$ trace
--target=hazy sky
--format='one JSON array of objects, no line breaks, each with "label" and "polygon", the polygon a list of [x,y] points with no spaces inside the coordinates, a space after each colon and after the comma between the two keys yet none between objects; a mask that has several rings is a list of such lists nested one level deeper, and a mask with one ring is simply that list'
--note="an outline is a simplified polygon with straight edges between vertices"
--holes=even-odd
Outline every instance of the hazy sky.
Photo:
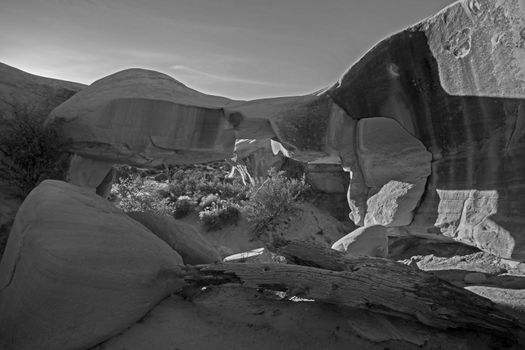
[{"label": "hazy sky", "polygon": [[331,84],[370,47],[386,36],[431,15],[454,1],[448,0],[5,0],[0,0],[0,61],[31,73],[88,84],[104,76],[122,69],[133,67],[149,68],[166,73],[189,86],[203,92],[241,99],[309,93]]}]

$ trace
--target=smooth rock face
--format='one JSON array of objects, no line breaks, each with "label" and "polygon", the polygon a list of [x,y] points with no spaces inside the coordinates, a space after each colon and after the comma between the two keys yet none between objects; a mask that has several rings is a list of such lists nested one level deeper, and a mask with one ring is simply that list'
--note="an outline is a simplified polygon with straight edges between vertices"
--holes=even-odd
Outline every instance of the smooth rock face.
[{"label": "smooth rock face", "polygon": [[195,229],[192,226],[168,216],[160,216],[149,213],[141,212],[132,212],[127,215],[145,226],[158,237],[168,244],[172,248],[181,255],[184,263],[193,265],[213,263],[221,260],[217,250]]},{"label": "smooth rock face", "polygon": [[391,180],[402,181],[424,179],[430,174],[430,165],[431,155],[420,141],[411,135],[394,120],[386,118],[369,118],[358,120],[356,133],[357,154],[366,185],[371,188],[381,187]]},{"label": "smooth rock face", "polygon": [[172,78],[157,72],[139,69],[129,69],[98,80],[73,98],[52,111],[49,119],[63,121],[68,125],[64,128],[65,136],[71,139],[70,150],[81,155],[106,161],[155,166],[164,163],[192,163],[223,159],[232,153],[235,139],[235,132],[226,119],[222,107],[230,102],[228,99],[206,95],[188,88]]},{"label": "smooth rock face", "polygon": [[336,164],[308,164],[305,169],[306,175],[306,182],[311,186],[313,190],[320,192],[332,194],[345,194],[348,187],[348,180],[346,175],[340,165]]},{"label": "smooth rock face", "polygon": [[332,249],[343,252],[351,256],[388,257],[388,239],[387,230],[385,227],[377,225],[378,226],[362,227],[357,229],[340,239],[332,245]]},{"label": "smooth rock face", "polygon": [[364,225],[405,226],[411,223],[414,211],[424,192],[427,178],[430,173],[431,155],[420,141],[411,135],[394,120],[386,118],[370,118],[358,120],[355,138],[357,146],[356,151],[360,166],[360,171],[363,175],[364,183],[367,187],[367,206],[360,211],[366,211]]},{"label": "smooth rock face", "polygon": [[103,198],[107,199],[110,195],[112,186],[117,176],[117,172],[115,168],[111,168],[106,175],[102,180],[100,184],[96,187],[95,192]]},{"label": "smooth rock face", "polygon": [[426,178],[430,173],[430,167],[431,155],[420,141],[406,131],[395,120],[387,118],[369,118],[359,120],[356,131],[357,153],[363,175],[367,186],[371,188],[379,188],[391,180],[404,181],[414,181]]},{"label": "smooth rock face", "polygon": [[[488,225],[473,225],[466,219],[467,228],[458,227],[459,232],[468,230],[468,235],[458,234],[456,238],[470,244],[521,260],[525,259],[525,223],[522,216],[525,211],[525,62],[524,39],[521,34],[525,26],[523,1],[514,0],[496,1],[482,0],[471,0],[457,2],[436,15],[409,29],[387,38],[372,49],[342,77],[338,83],[327,92],[348,115],[361,121],[371,117],[383,117],[395,120],[409,133],[421,141],[432,154],[432,172],[412,223],[408,228],[413,234],[450,232],[440,224],[439,212],[448,211],[438,191],[458,191],[459,195],[467,191],[497,191],[497,206],[487,203],[488,207],[480,210],[488,215],[482,221],[490,220]],[[504,232],[509,232],[515,244],[505,237]],[[466,208],[470,215],[478,215]]]},{"label": "smooth rock face", "polygon": [[109,203],[90,191],[64,182],[47,180],[40,184],[26,199],[18,211],[0,267],[0,349],[82,349],[96,344],[118,333],[142,317],[164,297],[179,288],[180,282],[174,274],[182,263],[181,257],[166,244],[146,229]]},{"label": "smooth rock face", "polygon": [[67,181],[70,183],[80,187],[95,189],[102,183],[112,168],[112,164],[107,162],[88,158],[75,154],[71,158],[67,176]]}]

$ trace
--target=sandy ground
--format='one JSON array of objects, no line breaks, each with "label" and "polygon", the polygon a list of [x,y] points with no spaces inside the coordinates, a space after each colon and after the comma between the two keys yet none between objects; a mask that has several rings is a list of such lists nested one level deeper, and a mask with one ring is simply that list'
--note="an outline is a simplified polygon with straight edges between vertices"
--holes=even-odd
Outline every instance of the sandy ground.
[{"label": "sandy ground", "polygon": [[[287,215],[280,220],[271,234],[284,235],[290,239],[295,239],[314,240],[325,245],[331,245],[340,238],[349,233],[349,229],[345,224],[340,222],[324,211],[319,209],[308,203],[301,203],[297,211]],[[192,214],[181,220],[196,228],[208,240],[219,249],[223,257],[234,254],[247,251],[265,246],[268,239],[267,235],[258,237],[253,234],[249,223],[242,217],[237,225],[228,226],[216,231],[207,231],[200,223],[196,214]]]},{"label": "sandy ground", "polygon": [[[282,301],[249,289],[224,286],[226,287],[213,287],[201,293],[191,300],[185,300],[178,296],[173,296],[165,300],[152,311],[149,315],[126,331],[91,350],[122,350],[176,349],[183,350],[206,349],[330,349],[381,350],[385,349],[398,350],[425,349],[488,349],[488,338],[479,333],[461,332],[449,332],[445,335],[409,322],[391,319],[366,312],[339,308],[331,305],[308,302],[293,303]],[[441,348],[439,344],[448,344]]]}]

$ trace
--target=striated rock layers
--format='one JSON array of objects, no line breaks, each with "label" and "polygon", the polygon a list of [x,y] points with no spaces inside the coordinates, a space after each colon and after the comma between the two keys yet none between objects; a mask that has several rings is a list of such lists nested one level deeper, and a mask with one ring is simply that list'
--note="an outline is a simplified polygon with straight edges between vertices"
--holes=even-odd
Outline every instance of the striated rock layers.
[{"label": "striated rock layers", "polygon": [[222,107],[230,101],[228,99],[205,95],[190,89],[173,79],[163,74],[151,71],[138,69],[129,69],[98,80],[75,96],[52,111],[49,119],[62,121],[66,123],[64,128],[65,136],[73,141],[70,150],[82,156],[106,161],[155,166],[164,163],[190,163],[221,159],[232,153],[235,134],[233,129],[226,119]]},{"label": "striated rock layers", "polygon": [[18,211],[0,267],[0,349],[86,349],[120,332],[141,318],[162,299],[178,288],[180,282],[173,274],[183,262],[180,255],[140,224],[130,218],[107,201],[85,189],[64,182],[48,180],[39,185],[26,199]]},{"label": "striated rock layers", "polygon": [[70,150],[82,157],[71,172],[75,183],[92,187],[91,180],[103,177],[108,165],[98,164],[99,174],[88,176],[81,170],[92,161],[155,165],[162,163],[192,163],[231,157],[236,139],[271,139],[272,151],[305,162],[340,164],[349,176],[348,199],[351,220],[362,226],[404,227],[414,234],[443,234],[501,256],[525,259],[525,59],[525,4],[518,0],[465,0],[453,4],[434,16],[379,43],[345,73],[337,84],[315,95],[276,98],[242,102],[202,94],[161,73],[137,69],[123,71],[99,80],[51,112],[51,119],[65,120],[64,129],[71,141]]},{"label": "striated rock layers", "polygon": [[245,102],[207,95],[191,89],[167,75],[158,72],[140,69],[128,69],[100,79],[49,113],[49,121],[63,121],[65,136],[70,139],[69,150],[83,157],[101,161],[126,163],[147,166],[173,163],[178,164],[204,162],[232,157],[236,139],[256,139],[261,140],[275,138],[277,142],[273,153],[281,151],[285,156],[305,161],[311,161],[331,155],[333,159],[338,159],[330,132],[330,120],[334,109],[341,110],[332,103],[331,97],[313,95],[277,98]]}]

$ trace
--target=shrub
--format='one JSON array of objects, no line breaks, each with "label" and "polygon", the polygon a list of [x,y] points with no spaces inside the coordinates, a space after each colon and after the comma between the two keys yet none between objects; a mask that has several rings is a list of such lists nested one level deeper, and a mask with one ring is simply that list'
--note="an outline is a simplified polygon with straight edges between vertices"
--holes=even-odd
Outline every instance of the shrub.
[{"label": "shrub", "polygon": [[238,205],[228,201],[222,200],[218,202],[214,202],[199,213],[199,218],[206,228],[207,232],[208,231],[218,230],[228,225],[233,225],[238,223],[240,216],[240,208]]},{"label": "shrub", "polygon": [[[233,212],[237,209],[226,209],[234,204],[239,204],[246,196],[248,189],[244,185],[226,177],[226,172],[209,166],[201,166],[197,165],[193,167],[172,167],[168,170],[174,174],[168,185],[159,183],[153,180],[149,180],[150,177],[155,178],[155,172],[128,167],[120,167],[119,172],[119,178],[112,189],[112,200],[119,207],[126,211],[151,211],[171,215],[177,218],[183,218],[194,210],[198,212],[208,209],[213,213],[203,214],[209,216],[218,215],[222,218],[234,216]],[[235,222],[228,218],[228,222]],[[226,202],[231,203],[225,206]]]},{"label": "shrub", "polygon": [[188,215],[196,206],[196,202],[192,200],[189,196],[181,196],[175,201],[174,206],[175,211],[174,213],[174,217],[178,219],[182,218]]},{"label": "shrub", "polygon": [[173,215],[176,209],[175,205],[170,200],[170,198],[163,197],[162,193],[163,189],[154,181],[146,179],[139,175],[129,175],[118,179],[116,183],[112,185],[111,196],[112,200],[115,201],[116,206],[127,212],[135,211],[144,212],[151,212],[160,215]]},{"label": "shrub", "polygon": [[248,193],[248,199],[245,209],[248,221],[252,223],[255,234],[260,234],[267,230],[271,224],[278,221],[283,215],[292,211],[296,208],[296,204],[307,192],[310,186],[305,183],[305,179],[292,179],[286,178],[282,172],[278,172],[272,168],[269,172],[269,176],[265,181],[257,180]]},{"label": "shrub", "polygon": [[170,194],[173,198],[185,195],[195,198],[200,198],[209,195],[214,194],[224,199],[230,199],[236,202],[246,199],[247,188],[239,179],[228,179],[224,173],[217,169],[211,170],[207,170],[200,168],[180,169],[175,171],[171,179],[169,188]]},{"label": "shrub", "polygon": [[199,205],[199,210],[201,211],[207,208],[212,206],[214,204],[218,204],[220,201],[220,199],[218,195],[216,194],[210,194],[206,196],[201,198]]},{"label": "shrub", "polygon": [[7,183],[17,190],[19,196],[23,198],[44,179],[64,179],[67,168],[67,164],[69,156],[62,148],[64,141],[57,124],[44,125],[44,118],[29,112],[15,114],[15,118],[1,118],[0,123],[0,167],[0,180]]}]

